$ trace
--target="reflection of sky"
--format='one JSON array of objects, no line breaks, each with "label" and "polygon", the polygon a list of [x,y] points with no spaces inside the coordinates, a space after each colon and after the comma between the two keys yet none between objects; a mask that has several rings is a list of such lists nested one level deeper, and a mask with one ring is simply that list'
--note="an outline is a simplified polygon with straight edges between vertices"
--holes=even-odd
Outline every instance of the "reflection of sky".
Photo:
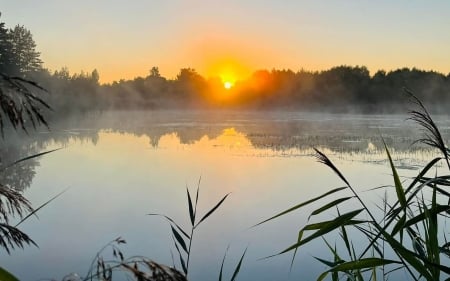
[{"label": "reflection of sky", "polygon": [[[25,194],[36,207],[66,187],[70,187],[69,191],[40,211],[39,220],[33,219],[24,224],[23,229],[39,244],[40,249],[28,248],[24,251],[15,251],[11,257],[3,258],[2,265],[16,274],[23,280],[36,280],[40,278],[59,278],[71,272],[85,273],[93,256],[104,244],[118,236],[124,236],[129,243],[124,249],[126,255],[144,255],[166,264],[172,264],[169,250],[172,246],[168,226],[163,220],[144,215],[151,212],[166,213],[187,228],[188,220],[185,186],[194,190],[201,175],[199,212],[203,213],[228,192],[233,192],[222,207],[199,228],[193,246],[191,280],[215,280],[219,271],[220,262],[227,245],[232,243],[228,263],[230,272],[245,247],[249,245],[249,251],[239,280],[298,280],[299,275],[304,280],[314,279],[322,268],[313,260],[312,255],[330,258],[320,241],[301,250],[294,271],[289,275],[290,254],[262,261],[256,259],[270,255],[290,245],[295,241],[298,229],[306,223],[306,216],[313,208],[308,208],[254,229],[249,227],[281,210],[318,195],[328,190],[343,185],[334,174],[311,157],[311,151],[291,148],[290,157],[285,157],[287,152],[254,147],[247,136],[234,128],[226,128],[216,137],[204,136],[189,143],[182,143],[176,133],[166,134],[159,138],[158,146],[153,146],[150,137],[107,131],[100,131],[96,144],[72,139],[64,149],[43,157],[32,186]],[[368,151],[344,157],[336,151],[325,149],[350,181],[361,191],[380,185],[392,183],[389,166],[350,160],[354,157],[385,157],[368,144]],[[379,202],[378,197],[362,193],[369,205]],[[414,171],[402,170],[402,175],[412,175]]]}]

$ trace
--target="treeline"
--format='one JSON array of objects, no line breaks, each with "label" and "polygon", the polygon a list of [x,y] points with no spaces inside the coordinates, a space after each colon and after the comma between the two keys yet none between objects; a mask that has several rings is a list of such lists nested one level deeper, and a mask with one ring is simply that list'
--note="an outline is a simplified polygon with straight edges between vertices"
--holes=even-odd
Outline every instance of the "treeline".
[{"label": "treeline", "polygon": [[16,76],[36,81],[50,92],[45,98],[57,114],[113,109],[125,110],[132,109],[185,109],[190,108],[215,109],[219,108],[246,109],[324,110],[332,111],[391,112],[395,110],[405,104],[405,98],[402,92],[402,87],[408,87],[423,101],[436,109],[450,104],[450,76],[432,71],[405,68],[387,72],[381,70],[371,75],[365,66],[339,66],[323,71],[261,70],[254,73],[249,78],[239,81],[230,89],[225,89],[220,78],[204,78],[192,68],[182,68],[176,78],[170,79],[161,76],[158,67],[152,67],[146,77],[139,77],[132,80],[122,80],[107,84],[100,84],[97,70],[87,73],[71,74],[67,68],[52,72],[43,68],[43,64],[30,31],[19,25],[10,29],[6,28],[4,23],[0,23],[0,72],[12,76]]},{"label": "treeline", "polygon": [[155,66],[148,76],[99,85],[99,73],[95,70],[90,73],[71,74],[65,69],[51,73],[45,70],[35,74],[35,79],[50,91],[49,102],[58,111],[65,112],[116,109],[121,110],[198,109],[247,109],[326,110],[332,112],[358,111],[364,113],[405,111],[405,105],[409,105],[402,91],[403,87],[408,87],[424,102],[435,110],[446,109],[450,102],[450,77],[436,72],[405,68],[388,72],[378,71],[372,77],[365,67],[338,66],[329,70],[317,72],[303,71],[295,72],[288,70],[257,71],[248,79],[238,82],[229,90],[225,89],[220,79],[206,79],[191,69],[182,69],[176,79],[168,79],[159,75],[159,70]]}]

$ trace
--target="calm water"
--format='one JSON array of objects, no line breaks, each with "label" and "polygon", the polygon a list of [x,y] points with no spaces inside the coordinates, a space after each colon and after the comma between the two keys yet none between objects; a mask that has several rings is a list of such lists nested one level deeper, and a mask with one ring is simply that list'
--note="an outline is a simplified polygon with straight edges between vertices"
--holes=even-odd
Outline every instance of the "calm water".
[{"label": "calm water", "polygon": [[[248,245],[248,251],[238,280],[314,280],[324,267],[313,261],[313,256],[331,259],[321,240],[301,249],[291,273],[289,274],[290,254],[264,260],[259,259],[282,250],[295,242],[298,230],[306,223],[308,213],[313,207],[306,208],[256,228],[249,227],[278,212],[343,184],[328,168],[314,160],[312,146],[318,147],[327,154],[361,193],[370,206],[380,202],[382,192],[369,193],[364,191],[374,187],[393,183],[381,143],[381,135],[390,146],[402,176],[415,175],[420,165],[431,159],[437,153],[411,143],[421,135],[414,123],[405,121],[406,116],[373,116],[305,114],[297,113],[169,112],[135,113],[117,112],[87,117],[83,120],[70,120],[52,125],[52,132],[39,131],[27,137],[12,134],[2,141],[3,164],[40,151],[63,147],[61,150],[12,168],[2,180],[23,190],[35,207],[68,187],[67,192],[39,212],[39,219],[29,219],[21,228],[38,243],[39,248],[31,247],[13,252],[11,256],[1,254],[1,265],[14,273],[23,280],[60,279],[72,271],[85,276],[92,258],[102,246],[120,235],[128,242],[122,249],[126,256],[142,255],[172,266],[170,228],[164,220],[145,215],[154,212],[167,214],[188,229],[189,221],[185,186],[194,192],[201,176],[199,213],[203,214],[228,192],[232,193],[219,210],[197,229],[193,247],[189,280],[217,280],[221,260],[227,246],[231,244],[224,270],[229,279],[242,252]],[[450,123],[438,118],[443,133],[448,138]]]}]

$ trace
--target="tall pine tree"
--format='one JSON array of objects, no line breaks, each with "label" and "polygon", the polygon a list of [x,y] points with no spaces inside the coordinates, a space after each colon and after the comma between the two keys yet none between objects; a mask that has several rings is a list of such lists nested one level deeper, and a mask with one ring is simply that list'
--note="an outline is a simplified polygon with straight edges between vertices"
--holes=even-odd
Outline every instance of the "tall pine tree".
[{"label": "tall pine tree", "polygon": [[[12,44],[10,39],[10,35],[9,30],[5,27],[5,23],[4,22],[0,22],[0,73],[7,74],[11,74],[14,67],[13,68],[13,63]],[[1,17],[1,12],[0,15]]]},{"label": "tall pine tree", "polygon": [[12,57],[14,69],[12,74],[21,76],[28,77],[31,73],[36,72],[42,69],[42,62],[40,58],[40,53],[36,51],[36,44],[34,40],[30,31],[23,26],[17,25],[13,28],[15,29],[10,29],[9,33],[10,35],[10,41],[12,45]]}]

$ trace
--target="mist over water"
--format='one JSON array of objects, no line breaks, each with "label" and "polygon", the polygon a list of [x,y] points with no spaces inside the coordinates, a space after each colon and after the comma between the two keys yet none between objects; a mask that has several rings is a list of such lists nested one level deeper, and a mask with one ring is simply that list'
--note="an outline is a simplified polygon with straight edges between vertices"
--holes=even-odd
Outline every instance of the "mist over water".
[{"label": "mist over water", "polygon": [[[69,186],[68,191],[38,213],[40,218],[27,221],[22,228],[38,243],[39,247],[13,252],[12,256],[2,260],[2,264],[23,280],[37,280],[41,278],[61,278],[72,271],[82,275],[87,271],[91,260],[102,246],[120,235],[129,242],[122,248],[125,256],[142,255],[172,266],[170,228],[163,220],[145,215],[152,212],[165,213],[185,225],[189,223],[185,190],[186,185],[193,191],[201,175],[200,198],[200,212],[204,212],[228,192],[233,192],[221,208],[200,228],[194,242],[190,280],[216,280],[226,245],[231,244],[225,269],[232,271],[245,247],[249,248],[239,280],[313,280],[323,268],[313,260],[312,255],[330,258],[319,240],[300,252],[292,271],[289,275],[290,254],[264,260],[259,259],[277,252],[292,244],[296,239],[298,229],[306,223],[308,208],[257,228],[248,228],[279,211],[341,185],[332,171],[315,161],[312,148],[317,147],[328,155],[358,189],[369,204],[374,204],[382,194],[364,192],[372,187],[393,184],[380,137],[388,143],[402,176],[413,176],[418,166],[438,154],[412,142],[421,136],[415,125],[402,115],[368,115],[316,114],[295,112],[171,111],[136,112],[119,111],[93,115],[62,121],[53,125],[50,132],[41,130],[29,138],[15,132],[2,141],[5,151],[2,164],[34,153],[62,147],[60,150],[11,169],[4,181],[25,190],[25,195],[36,207]],[[449,139],[450,122],[438,116],[437,120],[445,138]]]}]

